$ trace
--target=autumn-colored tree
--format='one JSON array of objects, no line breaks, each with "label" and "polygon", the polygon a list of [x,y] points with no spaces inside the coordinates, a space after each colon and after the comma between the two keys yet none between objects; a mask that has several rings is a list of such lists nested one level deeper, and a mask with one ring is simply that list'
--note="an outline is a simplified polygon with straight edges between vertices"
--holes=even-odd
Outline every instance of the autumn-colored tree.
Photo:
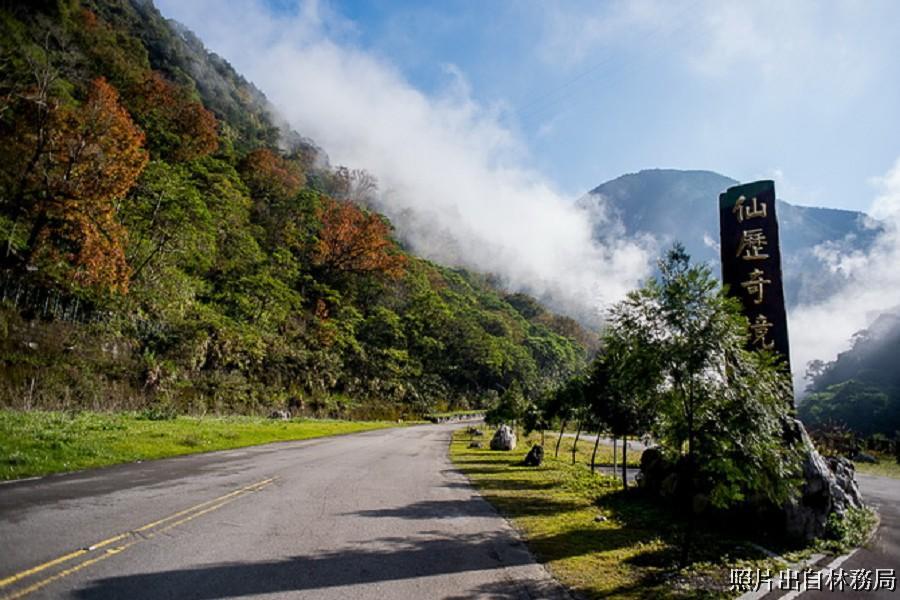
[{"label": "autumn-colored tree", "polygon": [[251,194],[254,198],[270,200],[279,200],[296,195],[304,185],[305,179],[300,166],[297,162],[288,160],[268,148],[259,148],[249,153],[240,163],[240,171],[242,179],[250,189]]},{"label": "autumn-colored tree", "polygon": [[130,90],[128,104],[137,121],[147,134],[148,146],[155,157],[167,160],[183,161],[190,160],[210,154],[218,148],[217,122],[214,115],[199,102],[192,100],[186,90],[169,81],[159,71],[150,71],[141,82]]},{"label": "autumn-colored tree", "polygon": [[322,228],[316,245],[314,259],[316,265],[335,272],[364,274],[368,273],[385,275],[392,278],[400,278],[405,271],[406,257],[398,252],[395,244],[390,237],[390,229],[383,219],[377,215],[365,212],[350,202],[330,199],[324,199],[322,213]]},{"label": "autumn-colored tree", "polygon": [[59,273],[82,285],[127,290],[128,268],[124,253],[125,231],[118,219],[116,201],[122,199],[132,187],[147,162],[147,153],[142,147],[144,136],[118,102],[118,93],[105,79],[99,78],[91,82],[85,102],[79,107],[51,105],[39,131],[25,132],[20,144],[33,152],[20,171],[20,182],[13,202],[31,225],[25,246],[24,261],[27,265],[39,264],[49,271]]}]

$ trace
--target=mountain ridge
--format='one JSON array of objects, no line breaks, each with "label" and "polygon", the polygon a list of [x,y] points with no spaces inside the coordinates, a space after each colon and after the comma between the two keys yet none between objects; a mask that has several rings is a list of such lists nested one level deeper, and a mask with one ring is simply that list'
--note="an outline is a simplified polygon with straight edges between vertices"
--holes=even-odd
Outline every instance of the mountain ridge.
[{"label": "mountain ridge", "polygon": [[[688,170],[653,168],[626,174],[596,186],[578,200],[577,205],[586,213],[594,228],[596,238],[603,238],[611,224],[622,227],[626,235],[651,235],[662,248],[679,240],[695,259],[710,264],[718,273],[718,195],[729,187],[740,184],[737,180],[709,170]],[[797,206],[779,198],[777,203],[782,245],[782,256],[787,301],[791,305],[809,302],[836,289],[841,283],[840,277],[829,270],[822,258],[822,252],[829,248],[843,252],[866,251],[882,229],[880,224],[863,212],[843,209]]]}]

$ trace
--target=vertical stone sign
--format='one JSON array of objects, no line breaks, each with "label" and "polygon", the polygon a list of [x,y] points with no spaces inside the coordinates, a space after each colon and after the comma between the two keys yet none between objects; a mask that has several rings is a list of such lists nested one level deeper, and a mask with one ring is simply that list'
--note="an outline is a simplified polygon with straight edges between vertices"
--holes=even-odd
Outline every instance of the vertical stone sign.
[{"label": "vertical stone sign", "polygon": [[739,298],[750,323],[750,348],[772,350],[780,354],[789,371],[789,342],[782,279],[781,262],[774,182],[766,180],[732,187],[719,196],[721,251],[723,282],[729,287],[729,294]]}]

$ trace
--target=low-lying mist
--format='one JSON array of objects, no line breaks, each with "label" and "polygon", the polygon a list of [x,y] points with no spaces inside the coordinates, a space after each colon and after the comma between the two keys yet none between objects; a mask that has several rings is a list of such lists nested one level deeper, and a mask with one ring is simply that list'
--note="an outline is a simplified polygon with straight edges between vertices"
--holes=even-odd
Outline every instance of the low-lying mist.
[{"label": "low-lying mist", "polygon": [[830,361],[849,346],[851,336],[856,332],[866,328],[883,312],[896,311],[900,301],[900,159],[885,176],[876,179],[879,192],[869,211],[870,216],[881,221],[884,230],[868,252],[836,253],[827,245],[817,247],[817,253],[833,273],[843,277],[843,285],[837,292],[816,302],[789,308],[789,319],[795,387],[800,392],[804,386],[803,380],[807,363],[815,359]]}]

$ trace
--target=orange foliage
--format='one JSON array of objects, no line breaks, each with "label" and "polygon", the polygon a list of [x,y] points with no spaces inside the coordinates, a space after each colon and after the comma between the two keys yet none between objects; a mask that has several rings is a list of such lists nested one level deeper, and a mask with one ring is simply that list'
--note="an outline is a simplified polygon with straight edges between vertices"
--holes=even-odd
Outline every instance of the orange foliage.
[{"label": "orange foliage", "polygon": [[91,30],[97,29],[99,25],[98,18],[94,12],[86,8],[82,8],[79,15],[81,18],[83,26],[88,29]]},{"label": "orange foliage", "polygon": [[322,217],[322,227],[316,247],[314,260],[318,265],[337,272],[382,274],[394,278],[401,277],[405,271],[406,257],[399,253],[390,237],[389,227],[379,216],[364,212],[350,202],[324,199]]},{"label": "orange foliage", "polygon": [[289,198],[297,194],[306,182],[300,167],[297,163],[285,159],[275,152],[267,148],[260,148],[249,153],[242,161],[240,167],[241,174],[250,189],[253,196],[258,197],[272,196],[280,198]]},{"label": "orange foliage", "polygon": [[124,255],[125,229],[117,220],[115,200],[124,197],[133,186],[148,160],[147,153],[142,147],[144,136],[118,102],[118,93],[104,78],[98,78],[91,83],[86,101],[80,109],[64,108],[55,110],[50,130],[49,151],[43,158],[41,168],[33,173],[36,187],[41,187],[43,200],[33,206],[34,226],[32,233],[31,257],[40,256],[51,261],[62,258],[74,268],[73,279],[76,283],[125,291],[128,283],[129,269]]},{"label": "orange foliage", "polygon": [[[191,100],[187,92],[168,80],[160,72],[152,71],[145,76],[142,82],[131,91],[131,99],[130,105],[136,117],[151,137],[151,141],[162,152],[168,155],[160,157],[169,160],[190,160],[210,154],[218,148],[217,122],[214,115],[200,103]],[[173,134],[177,141],[171,145],[168,138]]]}]

